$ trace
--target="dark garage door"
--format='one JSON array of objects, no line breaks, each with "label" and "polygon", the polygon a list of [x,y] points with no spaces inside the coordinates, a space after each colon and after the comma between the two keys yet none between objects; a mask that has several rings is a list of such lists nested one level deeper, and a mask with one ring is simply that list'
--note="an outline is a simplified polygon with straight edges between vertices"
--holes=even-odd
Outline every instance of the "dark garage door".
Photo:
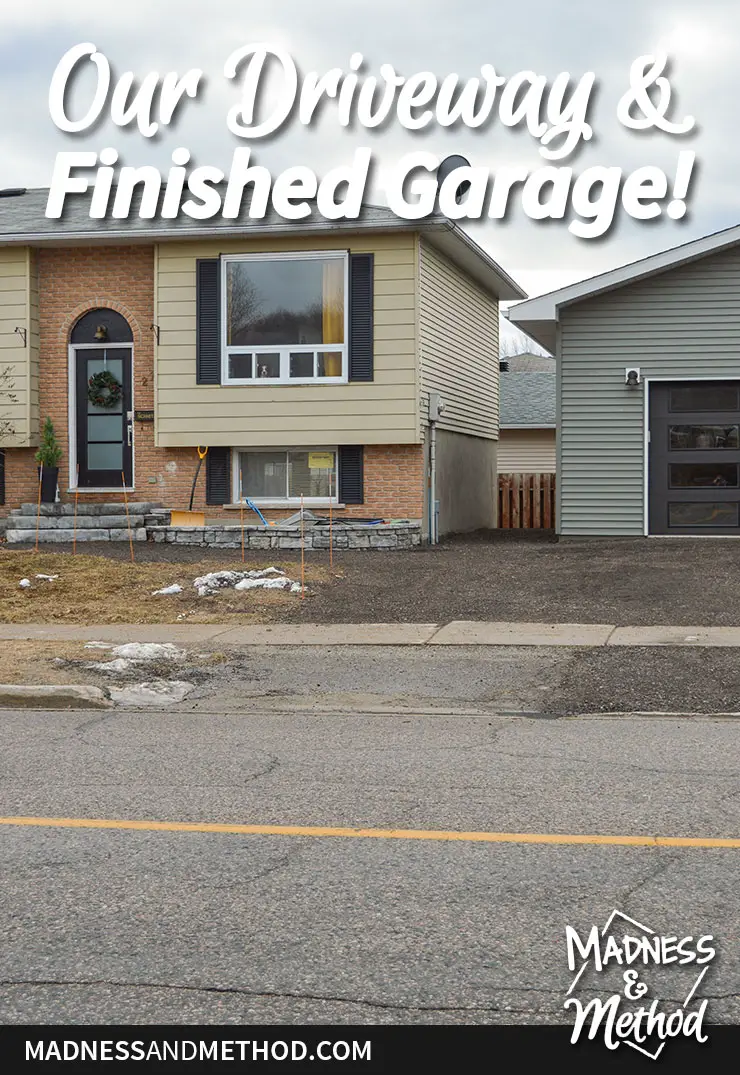
[{"label": "dark garage door", "polygon": [[650,385],[649,517],[649,532],[655,534],[740,534],[740,381],[699,381]]}]

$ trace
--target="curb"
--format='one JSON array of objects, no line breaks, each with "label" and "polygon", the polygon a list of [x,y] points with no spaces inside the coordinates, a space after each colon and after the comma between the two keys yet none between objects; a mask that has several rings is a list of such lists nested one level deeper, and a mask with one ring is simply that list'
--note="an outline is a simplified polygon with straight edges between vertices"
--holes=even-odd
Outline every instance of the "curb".
[{"label": "curb", "polygon": [[10,709],[17,708],[68,709],[112,709],[113,703],[107,690],[91,686],[62,685],[54,686],[36,686],[0,684],[0,708]]}]

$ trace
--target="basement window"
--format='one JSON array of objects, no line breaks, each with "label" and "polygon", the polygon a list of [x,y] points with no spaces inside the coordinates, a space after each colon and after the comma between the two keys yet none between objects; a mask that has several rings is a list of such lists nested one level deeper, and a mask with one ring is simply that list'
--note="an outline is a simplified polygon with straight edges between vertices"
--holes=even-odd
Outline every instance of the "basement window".
[{"label": "basement window", "polygon": [[291,505],[300,505],[302,495],[306,506],[320,506],[338,502],[337,487],[337,453],[335,448],[325,449],[291,449],[241,450],[233,452],[235,503],[248,498],[263,507]]}]

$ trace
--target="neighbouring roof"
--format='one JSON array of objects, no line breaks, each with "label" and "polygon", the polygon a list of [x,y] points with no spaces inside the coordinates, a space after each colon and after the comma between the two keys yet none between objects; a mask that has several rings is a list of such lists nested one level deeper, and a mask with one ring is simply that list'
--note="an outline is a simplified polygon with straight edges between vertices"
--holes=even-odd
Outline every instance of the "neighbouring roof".
[{"label": "neighbouring roof", "polygon": [[500,428],[554,428],[556,423],[555,409],[555,381],[554,360],[549,359],[553,367],[550,371],[540,370],[509,371],[500,373]]},{"label": "neighbouring roof", "polygon": [[555,373],[555,360],[553,357],[527,352],[511,356],[503,356],[502,361],[508,363],[508,370],[513,373],[541,371]]},{"label": "neighbouring roof", "polygon": [[248,217],[249,203],[244,199],[241,215],[233,220],[225,220],[219,216],[199,222],[183,214],[172,220],[140,218],[137,214],[141,190],[136,190],[131,200],[131,215],[126,219],[90,219],[88,202],[92,194],[67,196],[63,215],[59,220],[45,217],[48,188],[35,188],[15,196],[0,197],[0,245],[87,244],[117,242],[145,242],[221,237],[236,238],[247,234],[251,237],[283,235],[333,234],[339,232],[367,232],[386,233],[396,231],[418,232],[481,285],[486,292],[502,300],[521,299],[527,295],[519,286],[458,224],[437,213],[421,220],[409,221],[399,217],[385,206],[365,205],[357,220],[329,221],[322,217],[312,203],[310,216],[300,221],[286,221],[270,207],[263,220]]},{"label": "neighbouring roof", "polygon": [[517,304],[506,311],[506,316],[526,333],[549,351],[554,352],[556,343],[556,326],[561,308],[598,295],[639,281],[662,272],[679,267],[701,258],[736,245],[740,243],[740,224],[681,245],[535,298]]}]

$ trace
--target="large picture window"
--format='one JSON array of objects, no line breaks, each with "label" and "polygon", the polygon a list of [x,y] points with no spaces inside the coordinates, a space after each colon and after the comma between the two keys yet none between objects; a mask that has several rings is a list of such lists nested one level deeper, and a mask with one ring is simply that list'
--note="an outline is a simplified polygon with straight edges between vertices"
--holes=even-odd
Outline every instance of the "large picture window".
[{"label": "large picture window", "polygon": [[297,450],[234,451],[234,486],[237,493],[235,501],[248,498],[262,505],[289,503],[299,504],[302,495],[305,505],[328,502],[330,495],[333,502],[337,502],[337,454],[335,449],[323,449]]},{"label": "large picture window", "polygon": [[224,383],[285,383],[292,384],[347,380],[347,256],[341,252],[280,255],[244,255],[222,258]]}]

